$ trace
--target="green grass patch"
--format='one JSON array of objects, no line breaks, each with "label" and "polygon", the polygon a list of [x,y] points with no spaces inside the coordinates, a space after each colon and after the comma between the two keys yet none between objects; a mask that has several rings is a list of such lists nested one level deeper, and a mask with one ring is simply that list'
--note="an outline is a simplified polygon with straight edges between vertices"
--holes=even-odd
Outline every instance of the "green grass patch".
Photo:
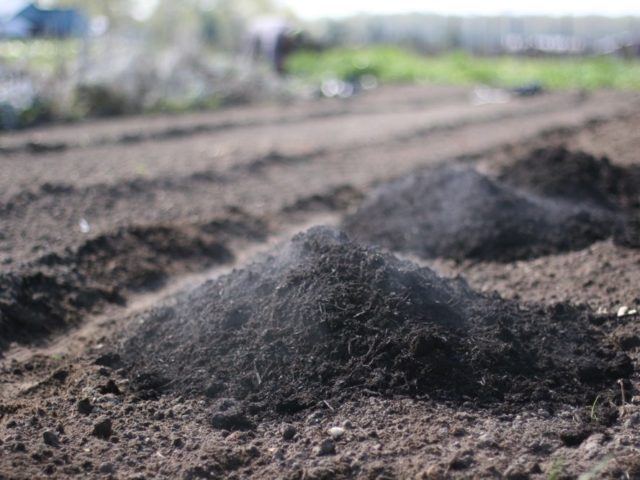
[{"label": "green grass patch", "polygon": [[506,56],[496,57],[475,57],[462,52],[457,52],[433,56],[426,56],[396,47],[381,46],[360,48],[338,48],[322,52],[306,51],[298,52],[291,56],[288,62],[289,72],[315,82],[331,77],[347,80],[373,74],[381,83],[396,83],[477,84],[508,87],[536,82],[549,89],[640,89],[640,61],[619,59],[612,57],[532,58]]},{"label": "green grass patch", "polygon": [[50,75],[55,73],[71,64],[78,59],[82,47],[81,40],[75,39],[36,39],[32,40],[22,40],[0,41],[0,63],[15,68],[20,68],[35,73]]}]

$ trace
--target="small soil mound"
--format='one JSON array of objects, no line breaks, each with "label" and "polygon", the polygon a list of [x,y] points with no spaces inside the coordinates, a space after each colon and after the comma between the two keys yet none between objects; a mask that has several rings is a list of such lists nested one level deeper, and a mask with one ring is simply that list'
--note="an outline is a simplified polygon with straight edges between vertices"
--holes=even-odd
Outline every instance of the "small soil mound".
[{"label": "small soil mound", "polygon": [[381,186],[362,205],[359,210],[345,219],[344,228],[356,238],[395,250],[413,253],[424,258],[444,257],[456,259],[472,258],[482,260],[510,261],[583,248],[596,241],[605,239],[623,230],[622,216],[616,212],[582,202],[563,199],[552,199],[518,190],[489,178],[472,169],[446,167],[420,172]]},{"label": "small soil mound", "polygon": [[502,169],[499,179],[507,184],[546,196],[585,202],[607,208],[636,209],[640,208],[640,170],[637,166],[623,167],[613,165],[607,157],[597,158],[587,153],[579,151],[570,151],[563,147],[548,147],[534,150],[526,156]]},{"label": "small soil mound", "polygon": [[386,395],[407,394],[461,402],[472,399],[481,403],[508,400],[519,404],[544,401],[585,402],[606,386],[631,373],[630,359],[601,344],[602,338],[590,326],[586,314],[561,305],[549,310],[528,310],[498,298],[489,298],[473,292],[463,281],[440,279],[434,272],[349,240],[344,234],[326,227],[318,227],[298,236],[274,254],[177,298],[174,305],[152,310],[140,318],[134,332],[121,341],[120,352],[129,367],[134,386],[151,396],[165,390],[197,395],[242,400],[249,412],[258,415],[293,413],[319,403],[359,396],[365,391]]}]

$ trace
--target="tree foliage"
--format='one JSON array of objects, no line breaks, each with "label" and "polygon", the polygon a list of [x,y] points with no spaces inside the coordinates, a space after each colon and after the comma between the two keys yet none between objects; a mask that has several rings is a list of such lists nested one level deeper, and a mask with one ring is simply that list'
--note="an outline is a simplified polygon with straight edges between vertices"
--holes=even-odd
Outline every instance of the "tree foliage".
[{"label": "tree foliage", "polygon": [[82,11],[89,16],[103,16],[109,19],[112,24],[118,24],[130,20],[133,9],[135,6],[135,0],[48,0],[40,2],[43,7],[72,7]]},{"label": "tree foliage", "polygon": [[276,7],[272,0],[183,0],[179,2],[172,0],[159,0],[155,9],[148,23],[151,30],[157,38],[164,42],[172,42],[178,39],[198,39],[215,46],[228,50],[237,50],[241,45],[247,22],[252,18],[262,15],[274,13],[282,14],[286,13]]}]

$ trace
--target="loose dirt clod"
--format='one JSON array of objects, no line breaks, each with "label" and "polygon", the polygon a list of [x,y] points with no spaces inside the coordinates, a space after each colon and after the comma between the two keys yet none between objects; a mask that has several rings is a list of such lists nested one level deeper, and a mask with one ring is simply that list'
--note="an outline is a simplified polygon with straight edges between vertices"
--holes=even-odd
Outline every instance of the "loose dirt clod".
[{"label": "loose dirt clod", "polygon": [[423,171],[381,186],[366,200],[357,212],[345,219],[344,228],[356,238],[399,251],[411,252],[425,258],[442,257],[457,259],[471,258],[485,260],[510,261],[583,248],[597,241],[614,236],[624,236],[627,220],[621,211],[612,207],[607,203],[586,201],[583,193],[572,195],[570,189],[565,196],[548,196],[546,192],[529,192],[487,177],[470,168],[443,167],[438,169]]},{"label": "loose dirt clod", "polygon": [[406,394],[462,402],[471,398],[485,405],[508,399],[501,408],[510,408],[510,404],[553,401],[582,402],[632,372],[631,362],[625,355],[615,353],[590,326],[587,313],[562,305],[547,309],[529,310],[496,297],[486,297],[473,292],[464,282],[440,279],[434,272],[349,240],[343,233],[322,226],[297,236],[280,250],[243,270],[236,271],[178,298],[174,306],[155,309],[140,318],[140,327],[121,343],[122,359],[130,365],[132,378],[162,375],[164,382],[155,382],[151,388],[205,396],[212,382],[217,385],[216,396],[240,399],[247,413],[258,416],[294,413],[332,398],[354,398],[366,391],[387,395]]},{"label": "loose dirt clod", "polygon": [[216,412],[211,418],[211,424],[213,428],[217,429],[233,431],[253,430],[255,427],[254,423],[243,413],[239,409],[232,407],[228,407],[223,411]]},{"label": "loose dirt clod", "polygon": [[90,401],[91,400],[84,398],[86,399],[82,399],[77,402],[77,408],[78,412],[84,415],[90,415],[94,408]]},{"label": "loose dirt clod", "polygon": [[292,425],[289,424],[285,425],[282,431],[282,438],[285,440],[292,440],[295,436],[297,432],[296,428]]},{"label": "loose dirt clod", "polygon": [[324,439],[318,446],[314,448],[314,453],[318,456],[334,455],[336,453],[336,449],[335,442],[330,439]]},{"label": "loose dirt clod", "polygon": [[58,436],[52,431],[48,430],[48,431],[43,432],[43,439],[44,443],[50,446],[54,447],[58,447],[60,443]]},{"label": "loose dirt clod", "polygon": [[112,427],[112,422],[110,418],[103,417],[98,420],[94,425],[93,429],[92,434],[93,435],[104,440],[109,439],[113,432]]}]

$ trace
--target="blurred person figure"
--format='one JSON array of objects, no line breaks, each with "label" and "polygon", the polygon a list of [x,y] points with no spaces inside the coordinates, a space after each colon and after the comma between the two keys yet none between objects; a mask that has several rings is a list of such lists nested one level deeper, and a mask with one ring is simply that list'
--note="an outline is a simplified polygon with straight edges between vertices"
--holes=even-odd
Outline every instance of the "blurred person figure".
[{"label": "blurred person figure", "polygon": [[267,60],[279,75],[285,74],[285,64],[287,56],[295,47],[298,43],[301,36],[300,32],[295,29],[284,19],[280,17],[263,17],[255,20],[249,26],[246,42],[246,52],[249,58],[253,61],[261,58]]}]

